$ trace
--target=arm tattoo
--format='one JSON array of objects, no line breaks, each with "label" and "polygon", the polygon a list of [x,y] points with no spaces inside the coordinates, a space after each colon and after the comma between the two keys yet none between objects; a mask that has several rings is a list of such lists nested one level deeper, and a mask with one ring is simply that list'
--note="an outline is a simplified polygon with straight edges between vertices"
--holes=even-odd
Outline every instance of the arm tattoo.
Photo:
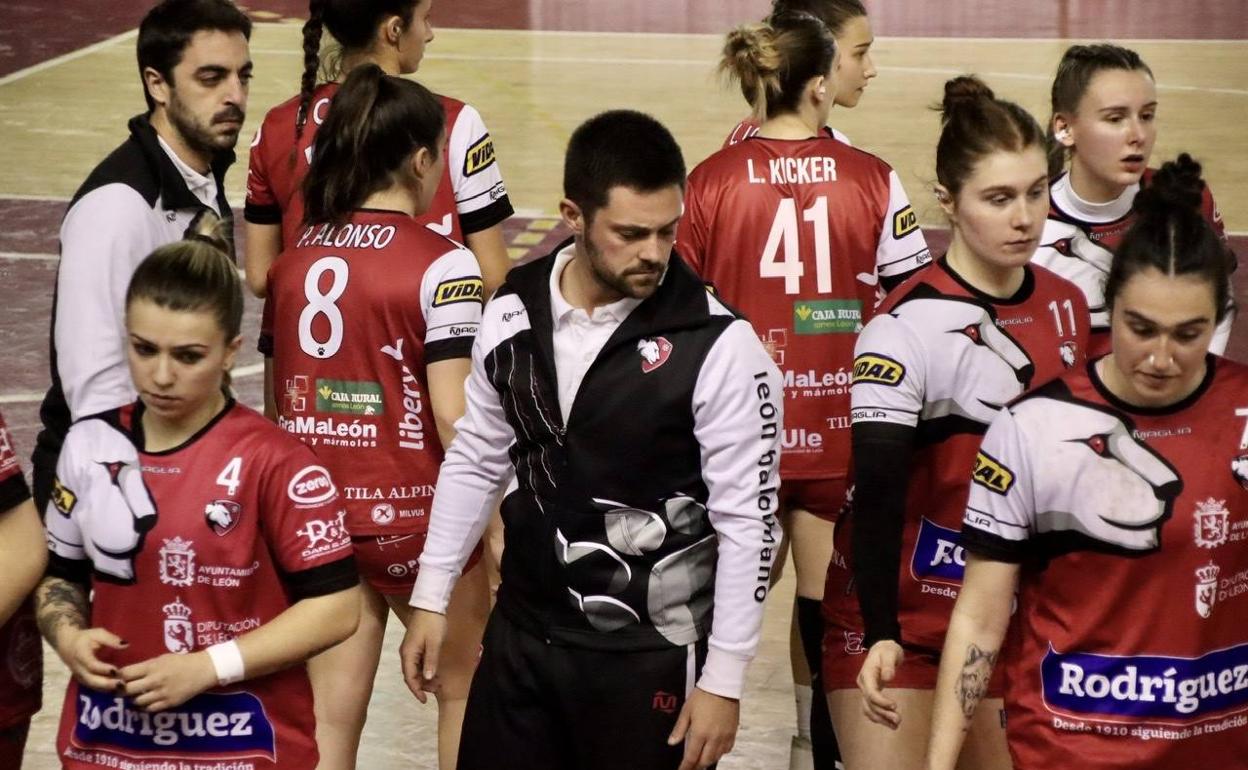
[{"label": "arm tattoo", "polygon": [[972,644],[968,646],[966,657],[956,685],[956,691],[965,719],[969,721],[972,717],[978,704],[987,691],[989,681],[998,656],[998,650],[985,651]]},{"label": "arm tattoo", "polygon": [[47,577],[36,589],[37,621],[40,631],[53,648],[57,648],[58,636],[64,627],[83,629],[88,628],[89,606],[86,587],[56,577]]}]

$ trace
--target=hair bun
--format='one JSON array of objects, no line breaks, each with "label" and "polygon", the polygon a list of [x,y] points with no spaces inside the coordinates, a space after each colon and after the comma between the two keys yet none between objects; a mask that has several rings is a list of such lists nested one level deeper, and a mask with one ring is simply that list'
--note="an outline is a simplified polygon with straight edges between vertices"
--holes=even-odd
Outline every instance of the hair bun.
[{"label": "hair bun", "polygon": [[184,239],[201,242],[213,247],[228,258],[232,251],[230,242],[232,235],[228,221],[218,216],[211,209],[203,209],[192,221],[185,232]]},{"label": "hair bun", "polygon": [[727,34],[723,51],[723,60],[726,66],[738,73],[755,72],[760,76],[765,77],[777,70],[779,62],[774,46],[774,30],[769,25],[754,23],[739,26]]},{"label": "hair bun", "polygon": [[1198,214],[1201,206],[1205,184],[1201,176],[1202,166],[1187,153],[1182,153],[1175,160],[1164,163],[1135,197],[1133,207],[1141,216],[1150,216],[1176,210],[1188,213]]},{"label": "hair bun", "polygon": [[962,75],[946,81],[944,88],[944,96],[940,109],[942,117],[942,123],[947,123],[956,111],[977,105],[984,100],[991,100],[995,98],[995,94],[989,86],[977,77],[973,75]]}]

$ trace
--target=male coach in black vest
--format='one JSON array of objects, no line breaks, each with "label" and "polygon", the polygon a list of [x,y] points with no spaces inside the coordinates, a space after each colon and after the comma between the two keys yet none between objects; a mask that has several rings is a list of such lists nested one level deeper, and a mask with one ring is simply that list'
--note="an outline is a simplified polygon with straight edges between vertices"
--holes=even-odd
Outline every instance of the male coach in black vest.
[{"label": "male coach in black vest", "polygon": [[467,408],[441,470],[412,604],[416,609],[401,650],[405,679],[421,701],[435,686],[450,589],[486,525],[498,489],[514,472],[515,480],[501,506],[506,527],[501,587],[484,639],[482,659],[470,691],[460,747],[458,770],[687,769],[709,767],[733,746],[746,666],[756,651],[773,558],[781,535],[775,517],[783,389],[778,371],[747,322],[716,300],[672,249],[683,200],[685,169],[679,148],[666,128],[642,113],[617,111],[600,114],[576,129],[567,148],[561,214],[576,236],[545,259],[514,269],[486,308],[466,388]]}]

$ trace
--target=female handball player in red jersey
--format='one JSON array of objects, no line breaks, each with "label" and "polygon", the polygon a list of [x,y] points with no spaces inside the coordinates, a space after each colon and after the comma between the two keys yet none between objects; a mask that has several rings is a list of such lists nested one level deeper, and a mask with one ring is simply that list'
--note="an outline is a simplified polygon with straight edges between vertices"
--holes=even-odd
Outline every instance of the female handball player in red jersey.
[{"label": "female handball player in red jersey", "polygon": [[1200,211],[1203,187],[1199,165],[1182,155],[1160,169],[1134,199],[1134,223],[1118,247],[1105,287],[1111,322],[1112,351],[1001,410],[984,439],[981,456],[991,459],[991,472],[977,469],[960,540],[968,555],[964,583],[950,623],[941,666],[928,768],[951,770],[971,712],[997,662],[1006,669],[1007,733],[1015,769],[1077,767],[1092,770],[1243,766],[1248,739],[1248,497],[1248,368],[1207,352],[1230,295],[1224,244]]},{"label": "female handball player in red jersey", "polygon": [[[1070,46],[1062,57],[1051,89],[1052,117],[1051,199],[1049,219],[1035,261],[1077,284],[1085,293],[1094,321],[1089,356],[1105,354],[1109,347],[1109,314],[1103,290],[1113,253],[1135,218],[1131,203],[1140,188],[1148,185],[1154,171],[1147,167],[1157,135],[1158,95],[1152,72],[1135,51],[1109,44]],[[1201,212],[1228,248],[1223,223],[1207,185],[1202,192]],[[1221,355],[1228,341],[1234,314],[1232,304],[1211,341],[1210,350]],[[1070,168],[1063,172],[1067,156]]]},{"label": "female handball player in red jersey", "polygon": [[[962,557],[956,538],[979,442],[998,408],[1081,362],[1087,345],[1089,317],[1082,295],[1073,284],[1030,262],[1044,225],[1048,204],[1044,133],[1035,120],[1016,104],[997,99],[985,84],[972,76],[946,82],[936,162],[938,200],[952,224],[953,238],[947,255],[892,291],[857,341],[852,392],[852,433],[855,486],[850,513],[837,529],[837,550],[848,558],[830,566],[825,596],[824,680],[831,712],[848,770],[884,767],[905,770],[921,767],[944,632],[961,577]],[[996,683],[972,725],[963,767],[992,770],[1009,767],[1001,724],[999,687]]]},{"label": "female handball player in red jersey", "polygon": [[[360,628],[351,639],[311,661],[323,768],[354,768],[390,610],[406,623],[439,467],[465,406],[464,385],[481,316],[483,283],[472,252],[421,224],[417,217],[432,205],[446,161],[445,113],[439,99],[415,82],[387,75],[374,64],[355,68],[339,90],[321,128],[303,191],[308,223],[269,271],[270,321],[264,332],[272,341],[274,380],[281,385],[278,424],[313,447],[341,485],[365,598]],[[447,609],[451,632],[439,679],[439,751],[444,769],[453,767],[466,698],[489,608],[484,568],[470,564]]]},{"label": "female handball player in red jersey", "polygon": [[[685,212],[678,231],[678,252],[725,300],[745,313],[785,376],[785,433],[783,442],[781,507],[797,570],[797,623],[802,644],[792,651],[798,687],[810,681],[808,671],[819,671],[822,624],[819,605],[832,548],[833,523],[845,499],[849,458],[849,388],[855,339],[886,286],[894,285],[931,258],[896,173],[879,158],[829,137],[823,130],[835,91],[835,43],[824,23],[806,13],[775,15],[769,23],[744,26],[729,34],[720,67],[741,82],[761,124],[758,133],[709,157],[689,175]],[[803,715],[799,696],[799,726],[809,718],[817,763],[831,767],[823,758],[836,749],[823,705]],[[803,749],[803,728],[794,744],[794,764]]]},{"label": "female handball player in red jersey", "polygon": [[129,369],[140,398],[133,404],[81,419],[71,427],[59,460],[47,515],[49,568],[35,595],[40,631],[73,673],[62,710],[57,750],[65,769],[172,765],[210,770],[233,770],[239,766],[300,770],[315,767],[318,758],[310,686],[302,661],[350,636],[358,621],[360,600],[341,494],[310,449],[228,395],[228,373],[241,343],[242,285],[219,237],[215,246],[200,238],[162,246],[140,264],[129,285],[125,304]]},{"label": "female handball player in red jersey", "polygon": [[0,656],[9,663],[0,670],[0,766],[20,770],[31,718],[41,706],[42,653],[29,594],[43,574],[47,559],[43,530],[2,415],[0,415],[0,566]]},{"label": "female handball player in red jersey", "polygon": [[[839,53],[833,78],[836,84],[833,101],[834,105],[846,108],[856,107],[869,83],[877,74],[870,52],[874,37],[866,9],[860,0],[774,0],[771,17],[796,13],[808,13],[824,23],[834,38]],[[757,133],[759,124],[756,118],[750,117],[740,122],[726,139],[724,147],[729,146]],[[824,126],[828,135],[847,144],[852,143],[845,134],[829,126]]]}]

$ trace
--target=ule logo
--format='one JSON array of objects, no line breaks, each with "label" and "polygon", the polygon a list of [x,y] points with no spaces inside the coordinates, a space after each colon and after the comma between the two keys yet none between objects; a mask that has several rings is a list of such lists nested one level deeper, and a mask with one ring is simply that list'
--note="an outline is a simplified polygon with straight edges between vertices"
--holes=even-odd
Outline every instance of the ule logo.
[{"label": "ule logo", "polygon": [[678,705],[678,697],[674,694],[660,690],[655,692],[652,701],[652,710],[662,712],[669,715],[676,713]]},{"label": "ule logo", "polygon": [[206,521],[214,533],[219,536],[224,536],[236,526],[241,516],[241,505],[231,500],[213,500],[205,506],[204,513]]},{"label": "ule logo", "polygon": [[195,553],[192,548],[193,542],[176,537],[172,539],[163,539],[164,544],[159,550],[159,576],[162,583],[182,587],[188,587],[193,584],[195,576]]},{"label": "ule logo", "polygon": [[301,413],[307,410],[306,396],[311,391],[310,378],[306,375],[297,375],[285,381],[285,393],[284,398],[287,413]]},{"label": "ule logo", "polygon": [[646,374],[653,372],[667,361],[673,349],[673,345],[664,337],[642,339],[638,341],[637,348],[642,359],[641,366],[642,372]]},{"label": "ule logo", "polygon": [[1195,543],[1198,547],[1212,549],[1222,545],[1227,542],[1229,531],[1229,512],[1224,501],[1210,498],[1202,502],[1197,503],[1197,509],[1194,515],[1194,535]]},{"label": "ule logo", "polygon": [[1195,588],[1195,608],[1199,616],[1203,618],[1209,618],[1217,598],[1217,579],[1221,568],[1211,562],[1207,565],[1196,569],[1197,582]]},{"label": "ule logo", "polygon": [[174,602],[163,606],[163,611],[165,615],[164,626],[164,640],[166,647],[171,653],[180,654],[190,653],[194,645],[193,627],[191,621],[192,610],[177,597]]}]

